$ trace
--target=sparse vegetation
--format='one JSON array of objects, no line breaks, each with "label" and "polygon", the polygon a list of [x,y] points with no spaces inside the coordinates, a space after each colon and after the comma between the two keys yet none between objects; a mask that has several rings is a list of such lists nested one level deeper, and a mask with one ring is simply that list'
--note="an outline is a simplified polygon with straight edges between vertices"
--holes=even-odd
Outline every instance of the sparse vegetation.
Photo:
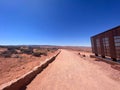
[{"label": "sparse vegetation", "polygon": [[12,80],[24,74],[30,70],[34,67],[38,65],[40,65],[38,64],[47,58],[53,55],[54,53],[51,52],[55,52],[56,49],[37,46],[38,47],[34,46],[35,47],[31,46],[0,46],[0,75],[4,76],[2,77],[0,77],[0,84],[7,82],[10,80]]},{"label": "sparse vegetation", "polygon": [[9,51],[5,51],[1,53],[0,56],[6,58],[7,58],[11,57],[12,53]]},{"label": "sparse vegetation", "polygon": [[90,58],[95,58],[95,55],[90,55]]},{"label": "sparse vegetation", "polygon": [[21,57],[17,54],[13,54],[12,53],[11,58],[19,58]]},{"label": "sparse vegetation", "polygon": [[10,47],[8,48],[7,49],[7,50],[1,52],[0,55],[2,57],[6,58],[15,57],[16,56],[17,58],[18,51],[17,53],[16,48],[11,47],[13,48]]},{"label": "sparse vegetation", "polygon": [[78,55],[81,55],[79,52]]},{"label": "sparse vegetation", "polygon": [[28,54],[32,54],[33,52],[33,48],[25,47],[21,47],[20,49],[22,53]]},{"label": "sparse vegetation", "polygon": [[20,55],[24,54],[31,55],[36,57],[40,57],[41,55],[46,56],[47,56],[48,52],[54,53],[54,52],[59,49],[55,48],[42,48],[38,47],[26,46],[0,46],[1,50],[3,48],[7,48],[2,51],[0,51],[0,57],[9,58],[17,58],[22,57]]},{"label": "sparse vegetation", "polygon": [[47,50],[35,49],[34,48],[33,53],[32,55],[38,57],[40,57],[42,55],[47,56]]},{"label": "sparse vegetation", "polygon": [[39,52],[33,52],[33,54],[31,55],[38,57],[42,56],[41,55],[41,53]]}]

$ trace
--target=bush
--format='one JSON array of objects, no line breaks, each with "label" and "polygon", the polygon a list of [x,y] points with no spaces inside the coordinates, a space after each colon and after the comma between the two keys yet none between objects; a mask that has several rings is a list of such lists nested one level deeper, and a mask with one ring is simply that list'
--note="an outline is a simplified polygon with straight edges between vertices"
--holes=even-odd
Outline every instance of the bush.
[{"label": "bush", "polygon": [[13,54],[12,53],[11,58],[19,58],[19,55],[17,54]]},{"label": "bush", "polygon": [[13,54],[17,54],[17,53],[16,49],[12,49],[10,50],[7,51]]},{"label": "bush", "polygon": [[15,50],[17,49],[9,48],[7,51],[1,52],[0,56],[6,58],[8,58],[12,56],[12,54],[17,54],[19,53]]},{"label": "bush", "polygon": [[33,52],[33,56],[37,56],[38,57],[42,55],[47,56],[47,51],[45,50],[35,49]]},{"label": "bush", "polygon": [[95,58],[95,55],[90,55],[90,58]]},{"label": "bush", "polygon": [[83,54],[82,57],[86,57],[87,56]]},{"label": "bush", "polygon": [[22,47],[21,52],[27,54],[32,54],[33,53],[33,49],[27,48],[23,48]]},{"label": "bush", "polygon": [[41,53],[39,52],[33,52],[33,54],[31,55],[38,57],[42,56],[41,55]]},{"label": "bush", "polygon": [[22,51],[20,50],[16,50],[17,53],[15,54],[22,54]]},{"label": "bush", "polygon": [[2,52],[0,56],[6,58],[7,58],[11,57],[12,53],[9,51],[6,51]]},{"label": "bush", "polygon": [[44,52],[40,54],[43,54],[41,55],[47,56],[47,52]]}]

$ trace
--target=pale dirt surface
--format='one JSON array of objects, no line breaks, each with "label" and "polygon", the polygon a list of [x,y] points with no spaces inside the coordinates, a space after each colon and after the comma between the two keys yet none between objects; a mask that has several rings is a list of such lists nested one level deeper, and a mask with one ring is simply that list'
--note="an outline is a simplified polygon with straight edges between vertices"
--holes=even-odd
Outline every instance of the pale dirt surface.
[{"label": "pale dirt surface", "polygon": [[[102,66],[99,66],[103,64],[98,64],[94,63],[94,61],[90,60],[92,61],[86,60],[91,58],[88,57],[84,58],[82,58],[75,52],[64,50],[61,51],[61,52],[53,63],[52,63],[41,73],[27,86],[26,90],[120,90],[120,81],[112,78],[108,74],[109,71],[109,74],[117,72],[120,72],[113,69],[107,64],[108,68],[103,68],[107,70],[103,70]],[[109,70],[110,68],[110,72]],[[119,79],[118,77],[117,79]],[[114,71],[116,72],[113,72]]]},{"label": "pale dirt surface", "polygon": [[55,53],[51,53],[49,52],[47,56],[35,57],[30,55],[22,54],[23,58],[1,58],[0,56],[0,85],[8,82],[14,79],[16,79],[20,77],[31,70],[36,66],[38,65],[46,59],[54,55],[56,52]]},{"label": "pale dirt surface", "polygon": [[[107,73],[105,74],[115,80],[120,81],[120,70],[119,68],[119,72],[118,69],[114,69],[113,67],[117,66],[113,64],[108,64],[108,63],[99,59],[94,58],[90,58],[90,55],[95,55],[93,53],[87,52],[82,52],[74,51],[75,54],[81,53],[81,55],[86,55],[86,57],[82,57],[83,59],[89,62],[94,64],[95,65],[99,66],[99,69]],[[120,67],[120,63],[119,66]]]}]

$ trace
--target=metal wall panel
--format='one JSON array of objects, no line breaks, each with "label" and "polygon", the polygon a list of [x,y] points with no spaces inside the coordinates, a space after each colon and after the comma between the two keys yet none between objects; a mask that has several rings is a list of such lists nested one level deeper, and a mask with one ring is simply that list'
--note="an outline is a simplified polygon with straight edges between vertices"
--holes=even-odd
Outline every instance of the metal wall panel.
[{"label": "metal wall panel", "polygon": [[99,34],[92,37],[91,36],[91,40],[92,50],[94,54],[95,52],[95,55],[101,55],[103,57],[107,56],[112,58],[113,60],[120,59],[120,26],[116,27],[112,29]]}]

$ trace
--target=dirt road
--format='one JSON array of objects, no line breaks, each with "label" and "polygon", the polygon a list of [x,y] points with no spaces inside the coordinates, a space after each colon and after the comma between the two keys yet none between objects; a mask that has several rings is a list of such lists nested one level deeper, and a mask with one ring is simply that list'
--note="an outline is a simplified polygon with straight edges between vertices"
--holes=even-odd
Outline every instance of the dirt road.
[{"label": "dirt road", "polygon": [[62,50],[61,52],[53,63],[52,63],[41,73],[27,86],[26,90],[120,90],[120,82],[116,81],[111,78],[107,76],[106,72],[102,71],[98,66],[85,60],[84,60],[74,53],[72,51]]}]

